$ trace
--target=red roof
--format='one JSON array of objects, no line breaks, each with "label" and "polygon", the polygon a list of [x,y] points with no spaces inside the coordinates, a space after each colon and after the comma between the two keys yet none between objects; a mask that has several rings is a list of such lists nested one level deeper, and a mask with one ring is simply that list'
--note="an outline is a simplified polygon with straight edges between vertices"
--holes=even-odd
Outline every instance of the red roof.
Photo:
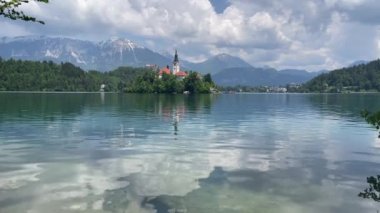
[{"label": "red roof", "polygon": [[171,73],[170,69],[166,67],[164,68],[162,68],[159,73],[159,75],[162,75],[164,73],[170,75]]},{"label": "red roof", "polygon": [[188,74],[187,73],[183,71],[180,71],[175,74],[175,75],[179,77],[186,77]]}]

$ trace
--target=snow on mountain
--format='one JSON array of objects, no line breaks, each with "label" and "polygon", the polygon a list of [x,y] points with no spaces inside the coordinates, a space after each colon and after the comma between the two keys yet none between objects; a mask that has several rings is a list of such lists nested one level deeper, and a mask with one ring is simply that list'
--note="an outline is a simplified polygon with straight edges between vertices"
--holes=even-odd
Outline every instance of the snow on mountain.
[{"label": "snow on mountain", "polygon": [[45,53],[45,57],[55,58],[55,59],[59,58],[60,54],[60,53],[61,52],[57,51],[52,50],[52,51],[48,49],[47,49]]},{"label": "snow on mountain", "polygon": [[111,38],[111,39],[104,41],[99,42],[98,44],[100,48],[111,47],[115,49],[129,50],[133,51],[136,48],[141,48],[143,49],[145,47],[140,46],[132,41],[127,39],[117,38]]},{"label": "snow on mountain", "polygon": [[76,63],[81,64],[87,64],[85,60],[84,62],[84,59],[80,56],[82,55],[75,53],[77,52],[71,51],[70,53],[73,58],[74,56],[74,58],[76,61]]}]

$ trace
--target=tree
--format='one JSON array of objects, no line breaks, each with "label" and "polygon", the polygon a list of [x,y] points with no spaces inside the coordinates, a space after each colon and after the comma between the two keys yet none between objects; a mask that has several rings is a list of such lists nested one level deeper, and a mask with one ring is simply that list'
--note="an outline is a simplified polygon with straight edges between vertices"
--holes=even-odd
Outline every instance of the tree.
[{"label": "tree", "polygon": [[364,190],[364,192],[359,193],[358,196],[367,199],[372,199],[377,202],[380,202],[380,175],[376,176],[378,177],[374,177],[372,176],[367,178],[367,182],[369,185],[369,187]]},{"label": "tree", "polygon": [[184,80],[184,89],[189,92],[192,93],[196,93],[199,91],[197,91],[199,79],[198,74],[195,72],[191,72]]},{"label": "tree", "polygon": [[301,89],[306,91],[313,92],[331,92],[360,91],[380,91],[380,60],[376,60],[368,63],[368,64],[335,70],[328,73],[322,74],[316,77],[303,85]]},{"label": "tree", "polygon": [[[367,182],[370,186],[364,190],[365,191],[359,193],[358,196],[367,199],[371,199],[377,202],[380,202],[380,175],[375,176],[377,177],[371,176],[372,177],[367,177]],[[376,127],[377,131],[378,130],[380,129],[380,111],[379,111],[375,113],[370,113],[366,110],[362,112],[362,116],[365,118],[368,123]],[[379,139],[380,137],[380,131],[379,133]]]},{"label": "tree", "polygon": [[[366,110],[362,112],[362,115],[368,123],[372,125],[378,130],[380,129],[380,111],[379,111],[375,113],[371,113]],[[380,137],[380,131],[379,133],[379,139]]]},{"label": "tree", "polygon": [[[21,11],[17,10],[19,6],[20,6],[31,1],[29,0],[0,0],[0,15],[13,20],[21,20],[26,21],[37,22],[43,24],[44,24],[44,22],[40,20],[38,20],[34,17],[26,15],[23,11]],[[33,0],[37,2],[47,3],[50,1],[48,0]]]},{"label": "tree", "polygon": [[210,74],[209,73],[205,75],[203,79],[205,80],[203,81],[211,84],[214,84],[212,80],[212,78]]}]

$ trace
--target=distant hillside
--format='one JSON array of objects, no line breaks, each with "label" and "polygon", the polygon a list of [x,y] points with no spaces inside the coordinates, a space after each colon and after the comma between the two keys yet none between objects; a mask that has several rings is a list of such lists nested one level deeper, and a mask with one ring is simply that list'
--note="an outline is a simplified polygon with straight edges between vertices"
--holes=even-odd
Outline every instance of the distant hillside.
[{"label": "distant hillside", "polygon": [[238,85],[251,86],[284,86],[291,83],[300,84],[305,82],[311,79],[317,75],[317,73],[312,73],[302,70],[286,70],[278,71],[272,68],[264,68],[244,67],[239,68],[234,68],[226,69],[212,76],[214,80],[218,85],[225,86],[234,86]]},{"label": "distant hillside", "polygon": [[311,80],[304,85],[303,89],[307,92],[333,92],[356,91],[380,91],[380,60],[375,60],[375,61],[346,68],[344,68],[332,71],[329,73],[322,74]]},{"label": "distant hillside", "polygon": [[152,72],[150,69],[126,67],[121,67],[113,71],[107,72],[103,72],[91,71],[87,72],[76,66],[70,63],[56,64],[52,62],[42,62],[14,60],[2,60],[0,57],[0,91],[84,91],[88,92],[93,91],[99,91],[103,83],[105,85],[104,90],[107,91],[124,91],[127,86],[139,76],[147,72]]},{"label": "distant hillside", "polygon": [[198,71],[204,74],[208,73],[213,74],[215,74],[225,69],[237,67],[252,67],[252,66],[243,60],[237,57],[232,56],[227,54],[219,54],[203,62],[197,63],[184,62],[183,65],[193,70]]}]

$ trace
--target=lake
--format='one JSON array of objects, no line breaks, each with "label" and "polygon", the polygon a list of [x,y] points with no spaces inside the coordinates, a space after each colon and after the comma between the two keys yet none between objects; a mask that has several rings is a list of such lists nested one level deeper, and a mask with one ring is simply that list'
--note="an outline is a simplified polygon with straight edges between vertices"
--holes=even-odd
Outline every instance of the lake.
[{"label": "lake", "polygon": [[380,174],[380,142],[377,131],[360,117],[360,110],[380,110],[380,94],[235,94],[187,96],[179,95],[147,95],[96,93],[0,93],[0,213],[101,212],[184,212],[191,213],[236,212],[291,213],[368,212],[375,213],[380,207],[379,203],[356,196],[367,186],[366,177]]}]

